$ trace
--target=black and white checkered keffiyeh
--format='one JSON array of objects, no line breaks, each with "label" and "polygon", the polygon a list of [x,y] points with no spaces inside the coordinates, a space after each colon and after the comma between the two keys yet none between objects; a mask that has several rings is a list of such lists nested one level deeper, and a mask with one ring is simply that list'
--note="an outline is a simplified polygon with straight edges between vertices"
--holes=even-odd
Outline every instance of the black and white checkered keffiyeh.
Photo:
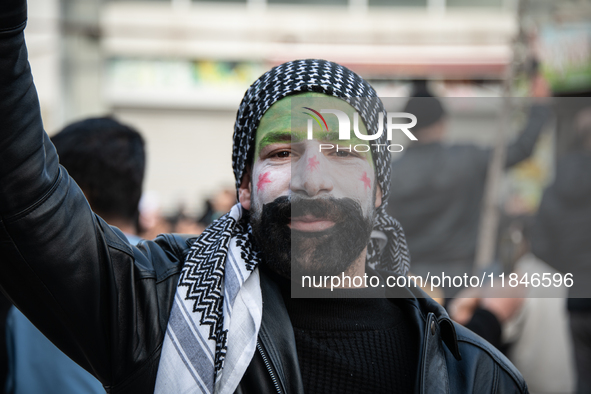
[{"label": "black and white checkered keffiyeh", "polygon": [[[164,340],[155,389],[155,393],[234,393],[254,354],[262,316],[262,299],[257,266],[259,262],[258,252],[252,247],[252,232],[241,205],[237,204],[232,210],[209,226],[191,247],[181,273]],[[238,110],[234,133],[233,164],[237,189],[247,165],[252,158],[257,127],[262,116],[275,102],[289,95],[306,92],[317,92],[343,99],[352,105],[360,114],[370,134],[377,133],[378,112],[385,112],[382,104],[373,88],[363,79],[346,68],[334,63],[322,60],[301,60],[285,63],[272,69],[263,75],[248,89]],[[400,224],[385,212],[390,184],[390,155],[385,149],[378,151],[371,147],[378,180],[383,195],[382,205],[378,208],[368,252],[368,263],[375,267],[406,275],[409,265],[409,254]],[[386,144],[386,132],[376,142]]]},{"label": "black and white checkered keffiyeh", "polygon": [[[366,125],[369,134],[376,134],[378,130],[378,114],[385,111],[382,103],[374,89],[360,76],[343,66],[326,60],[307,59],[288,62],[280,65],[263,74],[247,91],[238,110],[234,133],[233,158],[233,167],[237,189],[239,186],[247,164],[251,160],[254,153],[256,130],[263,115],[275,102],[289,95],[307,92],[317,92],[343,99],[356,109]],[[378,149],[372,143],[372,153],[377,175],[377,179],[382,191],[382,204],[378,209],[374,226],[374,235],[368,247],[368,263],[374,267],[405,275],[409,268],[410,260],[406,241],[400,224],[386,213],[390,183],[391,160],[390,153],[385,149]],[[377,144],[388,144],[385,131],[377,140]]]}]

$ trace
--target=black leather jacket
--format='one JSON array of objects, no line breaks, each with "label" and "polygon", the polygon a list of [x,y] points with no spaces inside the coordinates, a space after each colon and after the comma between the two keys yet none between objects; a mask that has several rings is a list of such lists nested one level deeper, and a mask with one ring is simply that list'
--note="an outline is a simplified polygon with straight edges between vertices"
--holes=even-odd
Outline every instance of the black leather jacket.
[{"label": "black leather jacket", "polygon": [[[163,339],[185,253],[191,242],[190,238],[167,234],[132,248],[118,229],[109,226],[92,212],[79,188],[59,164],[56,152],[43,130],[37,96],[33,84],[22,33],[26,18],[25,0],[3,0],[0,5],[0,285],[7,295],[44,334],[73,359],[96,376],[110,393],[153,393]],[[396,300],[415,325],[421,339],[416,391],[422,393],[525,393],[527,389],[522,377],[506,358],[479,337],[452,322],[442,308],[429,298],[418,298],[408,289],[408,298]],[[263,274],[261,278],[264,307],[257,351],[237,390],[238,393],[303,393],[293,333],[282,299],[273,283]]]}]

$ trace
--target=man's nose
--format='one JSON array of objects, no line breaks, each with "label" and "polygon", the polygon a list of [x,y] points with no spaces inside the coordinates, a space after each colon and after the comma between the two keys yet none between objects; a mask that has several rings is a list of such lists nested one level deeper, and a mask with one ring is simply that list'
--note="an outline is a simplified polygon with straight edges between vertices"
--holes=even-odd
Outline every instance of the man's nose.
[{"label": "man's nose", "polygon": [[323,154],[319,152],[319,144],[312,140],[307,147],[304,153],[299,160],[292,162],[291,192],[299,193],[309,197],[313,197],[325,193],[330,193],[333,189],[333,182],[328,170],[329,163],[327,158]]}]

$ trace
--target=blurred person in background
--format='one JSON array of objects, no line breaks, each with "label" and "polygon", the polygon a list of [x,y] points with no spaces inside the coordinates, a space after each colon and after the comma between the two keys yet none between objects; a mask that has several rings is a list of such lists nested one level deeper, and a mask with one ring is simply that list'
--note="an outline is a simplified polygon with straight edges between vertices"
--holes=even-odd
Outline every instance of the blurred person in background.
[{"label": "blurred person in background", "polygon": [[[506,354],[507,345],[503,339],[503,325],[519,312],[524,302],[525,289],[521,287],[513,288],[500,288],[496,287],[470,288],[464,289],[457,293],[455,298],[446,300],[446,307],[452,319],[472,330]],[[516,226],[521,226],[521,221],[517,219],[513,219],[508,223],[502,223],[499,227],[498,247],[506,261],[502,261],[510,268],[511,273],[516,262],[525,254],[525,245],[521,242],[517,245],[508,245],[505,241],[505,235],[509,232],[513,233],[512,228]]]},{"label": "blurred person in background", "polygon": [[[417,123],[413,130],[417,138],[392,165],[392,185],[388,212],[399,220],[404,229],[413,261],[413,273],[422,276],[444,272],[452,276],[471,273],[475,256],[481,206],[492,149],[484,149],[474,145],[448,145],[444,143],[447,126],[446,112],[443,104],[428,91],[424,83],[419,83],[402,111],[414,114],[417,118]],[[510,167],[529,157],[550,113],[549,108],[542,104],[535,104],[531,107],[526,127],[507,148],[505,167]],[[547,86],[537,77],[532,96],[537,97],[547,97],[549,93]],[[446,288],[446,297],[452,297],[457,288]]]},{"label": "blurred person in background", "polygon": [[[95,213],[123,231],[130,243],[135,244],[141,239],[137,236],[138,205],[141,194],[145,168],[145,151],[143,138],[136,130],[111,118],[92,118],[71,124],[55,135],[51,139],[59,155],[60,162],[80,187]],[[100,382],[64,354],[34,327],[19,310],[12,306],[7,323],[7,339],[9,354],[9,374],[6,390],[8,394],[53,393],[59,394],[104,393],[104,388]]]},{"label": "blurred person in background", "polygon": [[171,222],[162,212],[160,200],[158,193],[151,191],[146,191],[141,197],[139,205],[139,234],[141,238],[150,240],[155,238],[160,234],[173,232],[173,227]]},{"label": "blurred person in background", "polygon": [[[301,114],[290,109],[293,96],[319,100],[360,116],[361,134],[377,134],[379,112],[384,113],[383,106],[374,89],[357,74],[333,62],[314,59],[287,62],[266,72],[248,88],[236,115],[232,161],[239,203],[197,237],[166,234],[131,247],[122,232],[93,213],[80,189],[60,166],[54,147],[43,130],[37,98],[27,60],[23,31],[26,19],[26,2],[19,0],[0,3],[0,249],[2,256],[0,282],[3,290],[46,335],[86,369],[93,372],[111,393],[284,393],[386,393],[397,392],[460,393],[527,393],[527,385],[512,364],[489,344],[463,327],[452,322],[442,307],[416,287],[385,288],[342,288],[344,298],[290,298],[292,256],[296,268],[336,273],[330,266],[357,275],[404,277],[410,264],[403,231],[399,223],[386,213],[390,181],[390,152],[374,147],[361,155],[337,149],[318,151],[320,141],[338,137],[337,133],[315,132],[311,139],[299,138],[304,128],[292,130],[291,119]],[[388,136],[381,132],[376,141],[385,145]],[[336,130],[337,118],[330,118],[331,130]],[[300,248],[291,254],[292,239]],[[329,289],[313,289],[325,294]]]},{"label": "blurred person in background", "polygon": [[[526,287],[522,284],[516,287],[471,288],[462,291],[450,303],[448,308],[451,318],[476,332],[503,351],[523,375],[532,394],[572,393],[574,389],[574,366],[566,307],[567,287]],[[537,274],[539,278],[550,277],[558,272],[531,254],[530,241],[533,224],[532,216],[511,217],[501,231],[500,244],[505,248],[506,267],[511,267],[506,276],[512,271],[521,279],[526,272],[531,281]]]},{"label": "blurred person in background", "polygon": [[591,393],[591,317],[591,301],[588,290],[591,286],[591,106],[579,112],[574,121],[575,137],[573,149],[558,160],[554,181],[544,192],[537,216],[532,238],[532,251],[539,258],[559,271],[572,274],[574,283],[570,289],[567,303],[570,319],[570,324],[577,374],[577,393]]}]

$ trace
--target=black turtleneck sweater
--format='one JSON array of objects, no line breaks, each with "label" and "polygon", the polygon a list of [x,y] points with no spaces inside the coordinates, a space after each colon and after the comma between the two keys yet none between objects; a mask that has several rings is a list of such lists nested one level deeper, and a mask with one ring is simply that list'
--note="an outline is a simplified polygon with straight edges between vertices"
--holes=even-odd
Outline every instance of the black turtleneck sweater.
[{"label": "black turtleneck sweater", "polygon": [[309,394],[352,393],[413,393],[416,378],[419,347],[417,334],[410,321],[399,307],[391,300],[384,298],[357,298],[364,292],[373,292],[377,289],[362,289],[340,290],[340,297],[357,297],[355,298],[339,298],[291,299],[289,289],[289,283],[283,282],[281,286],[286,307],[293,326],[298,356],[305,392]]}]

